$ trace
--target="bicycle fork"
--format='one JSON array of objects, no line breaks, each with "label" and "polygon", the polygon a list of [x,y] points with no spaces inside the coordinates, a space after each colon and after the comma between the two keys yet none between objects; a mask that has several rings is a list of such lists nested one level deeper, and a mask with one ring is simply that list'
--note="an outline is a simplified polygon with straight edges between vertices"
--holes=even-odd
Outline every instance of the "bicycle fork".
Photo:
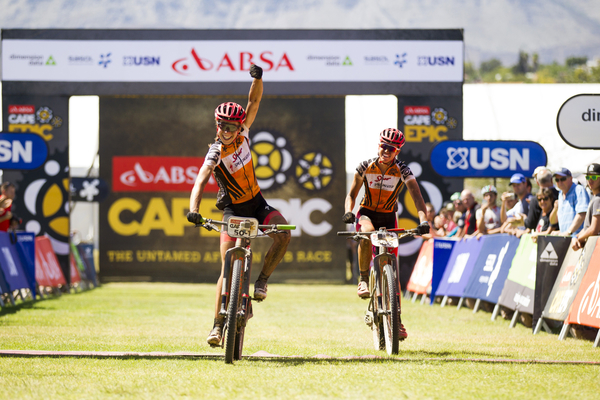
[{"label": "bicycle fork", "polygon": [[383,266],[390,264],[394,273],[394,277],[392,277],[396,282],[397,293],[389,293],[397,297],[398,310],[397,310],[399,317],[401,313],[400,293],[400,287],[398,273],[397,260],[389,253],[384,251],[373,258],[373,267],[375,282],[376,296],[371,295],[373,315],[374,322],[379,322],[380,315],[386,315],[395,310],[387,310],[384,306],[382,292],[383,294],[383,281],[382,277],[383,273]]},{"label": "bicycle fork", "polygon": [[221,294],[221,303],[219,315],[227,316],[227,302],[229,294],[229,289],[232,284],[241,284],[238,282],[230,282],[232,273],[233,260],[241,260],[244,270],[242,276],[242,306],[238,313],[238,317],[242,316],[243,325],[248,318],[243,318],[247,313],[251,313],[251,303],[249,293],[249,288],[252,259],[252,252],[250,248],[250,239],[236,238],[236,246],[226,251]]}]

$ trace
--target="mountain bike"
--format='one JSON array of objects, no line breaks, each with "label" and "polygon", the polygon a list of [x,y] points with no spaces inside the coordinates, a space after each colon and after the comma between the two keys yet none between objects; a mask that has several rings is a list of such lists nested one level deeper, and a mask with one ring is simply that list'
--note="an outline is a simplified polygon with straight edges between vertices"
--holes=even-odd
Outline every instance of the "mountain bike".
[{"label": "mountain bike", "polygon": [[236,238],[235,246],[226,252],[221,293],[221,301],[219,314],[225,318],[222,333],[221,347],[225,347],[225,363],[231,363],[235,360],[240,360],[242,355],[244,336],[248,319],[252,317],[252,300],[249,294],[252,258],[251,239],[259,237],[267,237],[272,233],[280,233],[297,228],[293,225],[259,225],[258,220],[254,218],[233,216],[226,222],[202,218],[202,223],[195,225],[210,230],[220,231],[219,226],[226,227],[228,236]]},{"label": "mountain bike", "polygon": [[389,252],[389,248],[397,248],[399,239],[408,236],[414,236],[419,234],[417,229],[406,230],[401,228],[393,229],[380,228],[379,230],[370,232],[338,232],[337,236],[351,236],[348,238],[356,241],[369,240],[377,250],[370,267],[369,288],[371,295],[365,317],[365,322],[372,330],[375,349],[380,350],[386,350],[388,354],[399,354],[399,341],[404,339],[399,336],[401,323],[400,308],[400,289],[398,265],[395,255]]}]

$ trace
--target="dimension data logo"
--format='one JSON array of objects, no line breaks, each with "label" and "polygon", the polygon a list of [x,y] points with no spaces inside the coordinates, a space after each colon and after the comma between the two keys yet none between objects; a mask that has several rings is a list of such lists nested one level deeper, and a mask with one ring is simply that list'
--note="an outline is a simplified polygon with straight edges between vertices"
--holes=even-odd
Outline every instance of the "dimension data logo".
[{"label": "dimension data logo", "polygon": [[100,57],[100,61],[97,63],[104,68],[107,68],[108,64],[112,62],[112,61],[110,58],[112,53],[109,53],[105,54],[101,54]]},{"label": "dimension data logo", "polygon": [[396,54],[396,60],[394,63],[395,66],[396,64],[399,68],[403,68],[403,65],[408,62],[407,61],[406,59],[407,53],[402,53],[404,54]]}]

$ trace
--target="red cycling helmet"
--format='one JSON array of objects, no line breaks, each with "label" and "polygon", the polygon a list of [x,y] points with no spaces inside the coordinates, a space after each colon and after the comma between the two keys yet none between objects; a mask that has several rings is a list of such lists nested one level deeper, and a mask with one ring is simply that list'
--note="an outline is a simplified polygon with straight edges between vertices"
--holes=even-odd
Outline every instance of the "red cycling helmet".
[{"label": "red cycling helmet", "polygon": [[242,106],[236,103],[232,102],[227,102],[219,105],[215,110],[215,118],[217,121],[221,120],[238,122],[241,124],[243,124],[246,118],[246,113]]},{"label": "red cycling helmet", "polygon": [[395,147],[401,149],[405,143],[405,137],[403,133],[397,129],[393,128],[387,128],[380,133],[380,143],[390,145]]}]

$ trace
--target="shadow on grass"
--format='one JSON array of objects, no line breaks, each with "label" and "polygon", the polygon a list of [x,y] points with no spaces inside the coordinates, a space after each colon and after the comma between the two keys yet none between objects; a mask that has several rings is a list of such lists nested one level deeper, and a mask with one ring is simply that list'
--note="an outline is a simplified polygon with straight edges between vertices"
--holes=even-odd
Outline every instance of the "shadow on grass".
[{"label": "shadow on grass", "polygon": [[0,309],[0,318],[6,315],[13,315],[22,310],[53,310],[56,308],[52,307],[40,306],[40,304],[49,304],[49,302],[57,300],[66,295],[70,296],[74,296],[88,292],[86,291],[73,291],[69,293],[62,293],[59,295],[54,295],[46,294],[43,299],[38,296],[35,300],[31,299],[24,300],[17,300],[15,305],[10,304],[5,301],[5,306]]},{"label": "shadow on grass", "polygon": [[[478,357],[473,358],[467,357],[443,357],[451,354],[446,352],[412,352],[416,355],[438,356],[436,357],[409,357],[381,355],[372,355],[337,357],[333,357],[325,355],[307,356],[283,356],[275,355],[264,352],[259,352],[252,355],[243,356],[241,360],[234,363],[266,363],[274,365],[290,366],[310,364],[360,364],[371,363],[375,364],[394,363],[473,363],[496,364],[543,364],[566,365],[600,365],[600,361],[543,360],[539,359],[513,359],[487,353],[460,353],[481,356],[492,356],[488,358]],[[153,361],[176,360],[199,361],[207,360],[220,362],[224,362],[224,356],[217,354],[183,353],[164,353],[160,352],[148,353],[126,352],[98,352],[88,351],[78,352],[74,351],[64,352],[59,351],[13,350],[0,350],[0,358],[71,358],[121,360],[148,360]]]}]

